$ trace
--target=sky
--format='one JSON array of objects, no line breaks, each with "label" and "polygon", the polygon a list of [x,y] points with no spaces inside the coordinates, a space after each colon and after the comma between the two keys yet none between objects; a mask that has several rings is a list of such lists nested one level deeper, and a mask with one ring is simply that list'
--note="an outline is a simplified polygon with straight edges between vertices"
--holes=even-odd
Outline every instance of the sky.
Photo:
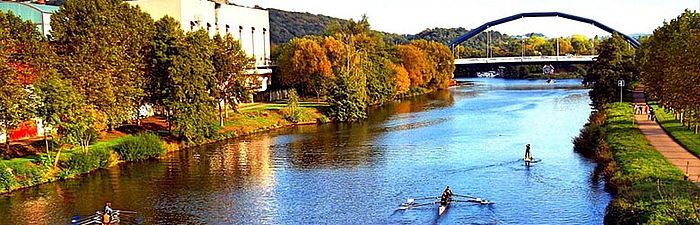
[{"label": "sky", "polygon": [[[258,5],[265,8],[275,8],[289,11],[306,12],[347,19],[357,19],[366,14],[373,29],[388,32],[403,34],[415,34],[427,28],[441,27],[446,28],[461,27],[472,29],[490,21],[525,12],[561,12],[595,20],[625,34],[644,33],[652,33],[655,28],[676,17],[686,9],[700,11],[700,0],[538,0],[404,0],[244,0],[228,0],[234,3],[249,6]],[[542,33],[549,37],[566,36],[573,34],[583,34],[589,36],[610,34],[594,26],[560,18],[524,18],[497,26],[490,29],[513,35],[529,33]]]}]

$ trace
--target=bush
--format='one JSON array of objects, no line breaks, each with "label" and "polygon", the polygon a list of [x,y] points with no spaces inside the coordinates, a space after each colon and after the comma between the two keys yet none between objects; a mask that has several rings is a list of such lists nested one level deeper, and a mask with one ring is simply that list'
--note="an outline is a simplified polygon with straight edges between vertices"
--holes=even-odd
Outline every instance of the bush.
[{"label": "bush", "polygon": [[115,145],[114,150],[118,155],[121,160],[130,161],[138,161],[147,159],[157,157],[165,153],[165,149],[164,145],[162,141],[159,137],[154,134],[150,133],[140,134],[135,136],[131,136],[126,138],[116,146]]},{"label": "bush", "polygon": [[289,93],[289,97],[288,102],[286,107],[281,110],[282,114],[287,120],[293,123],[297,123],[301,121],[301,110],[299,106],[298,97],[296,92],[293,88]]},{"label": "bush", "polygon": [[64,178],[69,177],[73,175],[79,174],[86,173],[99,168],[105,168],[109,165],[110,153],[109,149],[105,148],[96,148],[91,150],[86,154],[81,152],[79,153],[75,153],[67,159],[63,160],[59,163],[63,170],[59,175],[59,177]]},{"label": "bush", "polygon": [[0,162],[0,190],[10,191],[13,187],[17,185],[17,182],[13,174],[13,170],[10,168],[4,163]]}]

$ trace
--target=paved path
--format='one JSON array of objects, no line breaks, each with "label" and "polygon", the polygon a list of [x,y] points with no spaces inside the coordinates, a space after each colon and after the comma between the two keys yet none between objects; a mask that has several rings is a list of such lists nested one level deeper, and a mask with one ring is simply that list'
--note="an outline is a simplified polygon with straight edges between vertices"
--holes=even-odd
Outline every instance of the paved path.
[{"label": "paved path", "polygon": [[[635,119],[639,126],[638,127],[645,136],[652,146],[677,167],[689,175],[689,180],[693,181],[696,185],[700,186],[700,160],[676,142],[662,129],[658,123],[648,120],[646,115],[635,115]],[[637,88],[633,94],[633,103],[639,103],[644,102],[643,88]]]}]

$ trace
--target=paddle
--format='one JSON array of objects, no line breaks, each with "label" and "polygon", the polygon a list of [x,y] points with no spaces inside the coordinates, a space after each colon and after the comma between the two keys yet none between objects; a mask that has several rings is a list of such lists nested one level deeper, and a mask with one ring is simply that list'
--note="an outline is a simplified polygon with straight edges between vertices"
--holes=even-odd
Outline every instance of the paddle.
[{"label": "paddle", "polygon": [[414,200],[420,200],[433,199],[437,199],[441,197],[435,196],[431,197],[428,197],[414,198]]},{"label": "paddle", "polygon": [[475,200],[476,197],[465,195],[453,194],[453,196],[460,197],[470,198],[474,198]]},{"label": "paddle", "polygon": [[127,214],[137,214],[138,212],[133,211],[119,210],[113,210],[116,212]]}]

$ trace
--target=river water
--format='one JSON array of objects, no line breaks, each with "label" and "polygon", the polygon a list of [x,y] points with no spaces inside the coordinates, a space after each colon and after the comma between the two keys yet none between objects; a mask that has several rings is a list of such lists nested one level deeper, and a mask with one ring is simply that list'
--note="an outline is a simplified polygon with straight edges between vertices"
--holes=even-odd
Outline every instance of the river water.
[{"label": "river water", "polygon": [[[474,86],[456,88],[392,103],[373,111],[367,121],[352,124],[340,123],[292,128],[266,133],[178,152],[162,160],[127,164],[93,173],[79,179],[57,182],[17,191],[0,197],[0,224],[68,224],[72,215],[87,215],[101,208],[106,201],[112,201],[114,208],[137,211],[137,216],[123,215],[125,221],[139,220],[146,224],[601,224],[605,209],[611,197],[604,189],[604,184],[592,175],[594,164],[573,152],[571,140],[583,126],[590,112],[587,91],[579,86],[581,80],[560,80],[555,84],[547,84],[541,80],[468,79],[475,82]],[[437,216],[437,205],[402,211],[397,209],[408,197],[438,196],[447,184],[455,193],[485,198],[496,203],[489,206],[453,203],[444,215]],[[521,160],[525,143],[531,143],[534,157],[542,160],[526,168]]]}]

